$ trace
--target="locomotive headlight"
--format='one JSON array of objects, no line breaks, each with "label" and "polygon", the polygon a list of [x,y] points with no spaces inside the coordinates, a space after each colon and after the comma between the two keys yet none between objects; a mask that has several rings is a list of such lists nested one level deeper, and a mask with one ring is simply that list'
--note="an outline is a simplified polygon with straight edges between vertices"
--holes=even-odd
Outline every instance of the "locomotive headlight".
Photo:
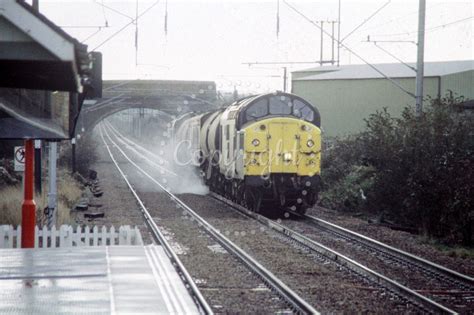
[{"label": "locomotive headlight", "polygon": [[290,153],[284,153],[283,155],[283,159],[286,163],[287,162],[291,161],[292,157],[292,154]]},{"label": "locomotive headlight", "polygon": [[310,140],[307,141],[307,146],[309,147],[313,147],[314,145],[314,141],[310,139]]},{"label": "locomotive headlight", "polygon": [[254,139],[252,142],[252,145],[257,146],[261,143],[260,142],[258,139]]}]

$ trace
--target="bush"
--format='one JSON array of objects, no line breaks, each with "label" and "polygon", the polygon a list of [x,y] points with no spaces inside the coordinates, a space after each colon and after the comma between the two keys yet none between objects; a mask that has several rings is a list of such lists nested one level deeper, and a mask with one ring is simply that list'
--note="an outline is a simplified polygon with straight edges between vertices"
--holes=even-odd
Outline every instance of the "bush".
[{"label": "bush", "polygon": [[21,177],[18,172],[14,172],[14,165],[13,161],[5,158],[1,159],[0,160],[0,187],[11,185],[15,185],[21,182]]},{"label": "bush", "polygon": [[466,115],[461,108],[462,98],[447,97],[442,99],[433,100],[421,117],[416,117],[412,109],[406,107],[401,118],[394,118],[385,110],[370,115],[366,122],[366,130],[347,139],[335,139],[325,154],[322,173],[326,185],[321,195],[322,205],[335,207],[344,210],[358,211],[363,210],[386,215],[402,224],[415,226],[427,236],[442,238],[450,242],[460,242],[471,246],[474,220],[473,200],[474,196],[474,144],[472,130],[474,120],[472,115]]},{"label": "bush", "polygon": [[374,170],[372,167],[362,166],[350,166],[348,169],[347,174],[340,179],[332,184],[331,188],[326,190],[321,193],[320,202],[325,206],[331,208],[336,208],[343,211],[352,211],[358,209],[362,209],[366,207],[366,202],[367,198],[366,193],[371,190],[374,183]]}]

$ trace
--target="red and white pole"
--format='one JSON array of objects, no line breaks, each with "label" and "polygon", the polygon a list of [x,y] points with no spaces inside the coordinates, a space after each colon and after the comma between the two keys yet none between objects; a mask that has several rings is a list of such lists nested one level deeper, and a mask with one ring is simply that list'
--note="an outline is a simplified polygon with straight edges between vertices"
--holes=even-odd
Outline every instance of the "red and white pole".
[{"label": "red and white pole", "polygon": [[22,214],[21,247],[24,248],[34,248],[36,216],[36,205],[34,199],[34,140],[25,140],[25,161],[24,184],[24,200],[22,206]]}]

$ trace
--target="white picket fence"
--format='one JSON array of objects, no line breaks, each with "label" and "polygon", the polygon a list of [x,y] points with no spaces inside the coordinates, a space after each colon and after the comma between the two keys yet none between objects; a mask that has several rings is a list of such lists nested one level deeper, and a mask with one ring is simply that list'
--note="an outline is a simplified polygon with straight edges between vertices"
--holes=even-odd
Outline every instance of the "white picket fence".
[{"label": "white picket fence", "polygon": [[[92,227],[87,226],[83,227],[77,226],[74,232],[73,226],[65,225],[61,225],[59,229],[53,226],[50,230],[45,225],[42,229],[35,227],[35,248],[49,248],[62,247],[85,246],[104,246],[127,245],[143,245],[141,234],[137,227],[132,228],[129,226],[121,226],[117,231],[113,226],[108,229],[104,226],[100,228],[96,226]],[[21,248],[21,225],[15,229],[12,225],[0,225],[0,248]]]}]

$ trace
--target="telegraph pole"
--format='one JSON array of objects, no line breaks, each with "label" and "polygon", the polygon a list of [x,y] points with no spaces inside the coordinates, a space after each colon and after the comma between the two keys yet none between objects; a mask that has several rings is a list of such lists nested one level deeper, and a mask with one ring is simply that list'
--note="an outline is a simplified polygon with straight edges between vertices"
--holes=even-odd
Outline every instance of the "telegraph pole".
[{"label": "telegraph pole", "polygon": [[[321,21],[314,21],[314,23],[320,23],[320,26],[318,26],[320,30],[320,60],[318,63],[322,66],[325,64],[329,64],[334,65],[335,61],[335,55],[334,57],[335,51],[334,47],[335,43],[335,23],[338,23],[338,21],[332,21],[326,20],[328,21],[319,20]],[[331,52],[331,60],[324,60],[324,34],[328,35],[331,39],[332,43]],[[324,30],[324,23],[331,24],[331,32],[333,33],[328,33],[330,32]],[[338,41],[338,56],[337,56],[339,59],[339,38]]]},{"label": "telegraph pole", "polygon": [[335,36],[334,37],[335,33],[334,34],[335,30],[335,21],[330,22],[332,23],[332,37],[331,35],[332,43],[332,52],[331,57],[332,55],[331,59],[332,63],[330,64],[334,65],[334,57],[335,59],[334,52]]},{"label": "telegraph pole", "polygon": [[424,67],[424,46],[425,24],[425,18],[426,0],[419,0],[419,10],[418,33],[417,63],[416,82],[416,93],[415,91],[416,105],[415,112],[417,117],[421,116],[423,109],[423,89]]},{"label": "telegraph pole", "polygon": [[321,30],[320,41],[321,39],[320,46],[320,66],[324,65],[323,64],[323,46],[324,40],[323,42],[324,28],[324,21],[321,21]]},{"label": "telegraph pole", "polygon": [[340,38],[341,20],[341,0],[339,0],[338,5],[338,32],[337,45],[337,64],[338,68],[340,64],[340,46],[341,46],[340,42]]}]

